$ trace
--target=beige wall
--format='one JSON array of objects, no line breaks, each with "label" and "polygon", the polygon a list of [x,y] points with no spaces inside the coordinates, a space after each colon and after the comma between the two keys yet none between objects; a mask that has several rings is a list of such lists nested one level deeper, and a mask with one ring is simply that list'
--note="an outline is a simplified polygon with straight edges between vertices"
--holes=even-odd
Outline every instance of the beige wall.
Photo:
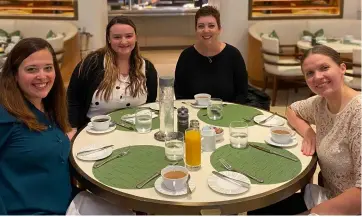
[{"label": "beige wall", "polygon": [[[210,3],[216,6],[220,9],[221,17],[221,24],[223,28],[222,33],[220,37],[222,41],[226,42],[238,48],[242,54],[247,63],[248,27],[256,21],[248,21],[248,0],[211,0]],[[361,9],[361,0],[344,0],[344,15],[343,19],[357,19]]]}]

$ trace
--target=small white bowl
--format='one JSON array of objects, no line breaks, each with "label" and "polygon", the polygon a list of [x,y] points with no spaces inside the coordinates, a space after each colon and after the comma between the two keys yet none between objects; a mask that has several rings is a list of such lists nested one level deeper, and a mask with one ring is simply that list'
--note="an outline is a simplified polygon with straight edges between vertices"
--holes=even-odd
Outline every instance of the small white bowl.
[{"label": "small white bowl", "polygon": [[197,105],[204,106],[206,106],[210,104],[211,95],[209,94],[203,93],[198,94],[194,95],[194,97],[196,101]]},{"label": "small white bowl", "polygon": [[[271,137],[272,140],[278,143],[280,143],[282,144],[290,142],[292,139],[293,132],[289,128],[280,126],[281,127],[273,127],[270,129]],[[277,133],[277,131],[282,131],[286,133]]]}]

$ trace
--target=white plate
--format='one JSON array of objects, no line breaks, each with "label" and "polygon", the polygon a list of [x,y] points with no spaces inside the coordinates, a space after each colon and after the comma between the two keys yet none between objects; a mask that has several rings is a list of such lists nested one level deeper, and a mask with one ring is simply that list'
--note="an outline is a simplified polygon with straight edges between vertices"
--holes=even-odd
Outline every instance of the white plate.
[{"label": "white plate", "polygon": [[89,133],[96,134],[102,134],[111,132],[116,129],[116,125],[115,124],[111,125],[110,126],[107,130],[99,131],[100,130],[95,130],[93,127],[91,122],[90,121],[86,127],[86,131]]},{"label": "white plate", "polygon": [[[280,126],[284,125],[285,121],[284,119],[276,115],[264,123],[259,125],[261,125],[271,127],[276,126]],[[259,124],[262,121],[269,117],[272,114],[269,114],[265,115],[258,115],[253,118],[254,121]]]},{"label": "white plate", "polygon": [[207,108],[209,106],[207,105],[200,105],[195,102],[194,103],[190,103],[191,107],[199,109]]},{"label": "white plate", "polygon": [[[76,155],[77,157],[78,158],[85,161],[94,161],[98,160],[103,159],[111,155],[113,151],[113,147],[109,147],[102,150],[98,151],[97,152],[85,155]],[[106,146],[106,144],[90,144],[90,145],[82,147],[79,151],[79,152],[89,150],[100,148]]]},{"label": "white plate", "polygon": [[[174,191],[167,188],[165,186],[163,183],[163,178],[161,177],[159,177],[155,182],[154,186],[157,192],[158,191],[160,193],[171,196],[177,196],[186,195],[187,193],[187,189],[185,184],[185,188],[182,189],[177,191]],[[196,186],[194,182],[193,181],[192,176],[189,181],[189,185],[192,192],[195,190]]]},{"label": "white plate", "polygon": [[272,140],[271,135],[269,135],[264,139],[265,141],[265,142],[271,145],[279,147],[290,147],[294,146],[298,144],[298,142],[296,138],[297,137],[292,137],[292,138],[289,143],[278,143]]},{"label": "white plate", "polygon": [[[248,191],[250,189],[249,188],[241,186],[240,186],[220,177],[213,174],[211,175],[210,175],[207,181],[210,188],[215,191],[224,194],[232,195],[241,194]],[[239,173],[234,172],[230,171],[222,171],[220,173],[229,177],[246,182],[247,183],[251,184],[250,179],[245,176]]]}]

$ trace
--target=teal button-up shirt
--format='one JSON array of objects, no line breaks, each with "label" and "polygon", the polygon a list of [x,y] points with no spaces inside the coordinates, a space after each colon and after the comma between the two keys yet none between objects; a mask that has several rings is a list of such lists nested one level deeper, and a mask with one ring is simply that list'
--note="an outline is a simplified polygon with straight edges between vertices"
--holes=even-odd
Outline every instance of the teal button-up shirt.
[{"label": "teal button-up shirt", "polygon": [[11,215],[56,214],[60,215],[65,213],[72,198],[71,194],[72,188],[71,189],[68,157],[70,150],[70,142],[67,136],[59,129],[55,123],[48,120],[45,114],[38,110],[30,103],[28,103],[30,109],[35,115],[40,123],[47,125],[48,129],[42,132],[32,131],[25,125],[11,115],[0,104],[0,215]]}]

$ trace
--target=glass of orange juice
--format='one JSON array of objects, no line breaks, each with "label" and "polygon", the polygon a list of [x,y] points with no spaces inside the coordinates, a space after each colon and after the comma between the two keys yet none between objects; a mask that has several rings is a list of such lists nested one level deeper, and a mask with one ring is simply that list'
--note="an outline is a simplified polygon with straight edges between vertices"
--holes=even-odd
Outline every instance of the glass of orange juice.
[{"label": "glass of orange juice", "polygon": [[201,136],[200,132],[198,128],[188,128],[185,132],[185,163],[188,169],[192,170],[196,170],[200,168],[201,166]]}]

